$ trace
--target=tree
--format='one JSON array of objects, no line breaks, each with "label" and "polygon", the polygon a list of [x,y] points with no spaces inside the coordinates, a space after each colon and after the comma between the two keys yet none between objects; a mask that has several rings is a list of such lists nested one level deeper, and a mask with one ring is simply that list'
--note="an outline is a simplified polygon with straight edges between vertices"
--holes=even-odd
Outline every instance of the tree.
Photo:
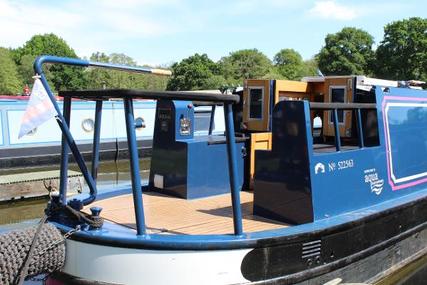
[{"label": "tree", "polygon": [[16,95],[16,94],[21,92],[23,87],[17,71],[17,67],[11,56],[10,52],[4,48],[0,48],[0,94]]},{"label": "tree", "polygon": [[221,68],[224,76],[227,81],[233,81],[242,84],[243,79],[254,79],[261,78],[268,73],[269,73],[272,67],[272,64],[268,57],[256,49],[245,49],[230,53],[228,57],[223,57],[220,61]]},{"label": "tree", "polygon": [[[19,48],[14,51],[14,58],[19,67],[25,82],[30,82],[32,78],[28,78],[29,62],[33,62],[36,57],[42,55],[52,55],[77,58],[77,56],[73,49],[62,39],[53,34],[46,34],[42,35],[34,35],[23,47]],[[83,69],[79,67],[73,67],[62,65],[56,65],[58,64],[46,67],[44,71],[49,81],[57,91],[61,89],[70,89],[68,90],[79,89],[86,86],[86,80],[84,74]]]},{"label": "tree", "polygon": [[308,60],[306,60],[304,61],[303,66],[303,75],[306,76],[314,76],[318,75],[318,69],[319,71],[317,59],[316,58],[312,58]]},{"label": "tree", "polygon": [[173,74],[167,85],[167,90],[190,90],[213,89],[220,88],[225,81],[220,74],[220,67],[205,54],[201,55],[197,53],[177,63],[172,64],[172,72]]},{"label": "tree", "polygon": [[300,54],[296,51],[292,49],[282,49],[274,56],[273,63],[277,68],[279,73],[285,78],[291,80],[297,80],[304,76],[305,66],[302,58]]},{"label": "tree", "polygon": [[[88,79],[88,88],[92,89],[115,88],[125,88],[134,89],[138,88],[148,90],[165,90],[167,82],[167,77],[148,74],[111,70],[100,68],[94,68],[89,70],[87,75]],[[103,53],[97,52],[91,55],[90,60],[92,61],[109,63],[130,66],[138,66],[135,60],[125,54],[117,53],[110,54],[109,56]]]},{"label": "tree", "polygon": [[18,72],[22,79],[24,84],[28,85],[29,86],[33,84],[34,80],[32,77],[34,76],[34,72],[33,65],[35,58],[34,56],[30,55],[23,55],[20,60],[20,64],[17,67]]},{"label": "tree", "polygon": [[[111,78],[110,74],[107,69],[101,68],[91,68],[87,70],[88,85],[87,88],[90,89],[102,89],[106,88],[109,83]],[[92,54],[90,57],[90,61],[96,62],[100,62],[109,63],[110,61],[109,56],[103,53],[97,52]]]},{"label": "tree", "polygon": [[424,19],[416,17],[399,21],[393,22],[385,26],[384,31],[384,38],[380,43],[376,51],[375,75],[380,77],[389,79],[400,80],[409,80],[414,79],[423,80],[427,80],[427,19]]},{"label": "tree", "polygon": [[325,39],[325,45],[321,50],[318,56],[319,62],[318,62],[320,70],[326,75],[370,74],[371,70],[370,67],[374,57],[374,53],[372,49],[373,42],[373,37],[365,31],[357,28],[345,27],[340,32],[333,34],[328,34]]}]

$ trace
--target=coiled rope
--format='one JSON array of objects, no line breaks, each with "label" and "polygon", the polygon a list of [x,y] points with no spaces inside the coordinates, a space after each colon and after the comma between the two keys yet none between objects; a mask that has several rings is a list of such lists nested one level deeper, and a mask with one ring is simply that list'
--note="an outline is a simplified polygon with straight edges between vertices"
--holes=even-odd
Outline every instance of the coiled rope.
[{"label": "coiled rope", "polygon": [[[26,229],[13,231],[0,235],[0,285],[22,285],[25,279],[37,275],[44,273],[51,273],[59,270],[64,266],[66,253],[65,240],[74,233],[80,230],[80,225],[84,224],[88,225],[92,228],[100,228],[103,224],[103,219],[98,216],[91,216],[72,208],[71,206],[54,203],[51,200],[48,205],[45,216],[40,221],[38,225]],[[54,225],[46,222],[48,218],[59,214],[67,219],[78,226],[63,235]]]},{"label": "coiled rope", "polygon": [[51,224],[45,222],[45,218],[43,218],[38,226],[32,227],[22,230],[13,231],[0,235],[0,284],[8,285],[9,284],[17,284],[21,285],[26,278],[44,273],[50,273],[61,269],[65,262],[65,249],[64,238],[59,230]]}]

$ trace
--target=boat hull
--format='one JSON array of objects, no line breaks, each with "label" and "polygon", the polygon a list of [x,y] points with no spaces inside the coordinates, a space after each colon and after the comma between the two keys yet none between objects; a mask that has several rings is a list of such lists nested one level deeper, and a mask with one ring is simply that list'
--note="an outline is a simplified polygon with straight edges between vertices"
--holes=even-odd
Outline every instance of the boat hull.
[{"label": "boat hull", "polygon": [[84,284],[213,284],[323,284],[336,278],[340,278],[345,282],[361,282],[372,283],[378,281],[392,273],[426,254],[427,230],[424,229],[374,254],[328,273],[328,265],[321,270],[327,273],[306,279],[314,273],[310,270],[275,278],[251,282],[243,277],[240,270],[240,263],[249,249],[229,251],[207,251],[203,252],[185,251],[178,252],[174,251],[159,252],[151,250],[133,250],[122,248],[89,245],[81,242],[67,241],[67,260],[64,271],[50,278]]},{"label": "boat hull", "polygon": [[236,284],[246,282],[240,271],[241,261],[250,249],[227,250],[219,251],[179,251],[169,250],[159,251],[155,250],[133,249],[89,244],[83,242],[68,240],[66,245],[67,251],[67,258],[63,272],[71,276],[77,276],[81,279],[112,284],[193,284]]},{"label": "boat hull", "polygon": [[303,225],[307,231],[296,234],[297,226],[283,229],[282,234],[264,233],[262,238],[258,238],[257,233],[252,233],[252,239],[248,238],[227,242],[195,242],[186,244],[167,242],[160,242],[154,238],[151,242],[145,238],[124,239],[123,237],[113,238],[108,231],[108,224],[104,225],[104,230],[82,235],[77,232],[67,243],[67,260],[63,273],[77,278],[115,284],[192,284],[209,283],[211,279],[214,284],[321,284],[336,278],[342,278],[344,282],[369,282],[380,278],[426,252],[427,244],[426,218],[427,214],[427,198],[421,196],[417,199],[406,197],[407,203],[379,209],[366,209],[361,213],[354,212],[346,215],[354,220],[335,225],[335,221],[324,221],[324,225],[331,225],[322,229],[315,225]]}]

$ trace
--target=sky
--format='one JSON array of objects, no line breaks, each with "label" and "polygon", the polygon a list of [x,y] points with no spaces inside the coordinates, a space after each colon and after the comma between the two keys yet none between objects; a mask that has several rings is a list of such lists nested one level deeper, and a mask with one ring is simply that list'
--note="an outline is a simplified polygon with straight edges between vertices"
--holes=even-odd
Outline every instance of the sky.
[{"label": "sky", "polygon": [[213,1],[191,0],[10,0],[0,0],[0,46],[16,48],[22,46],[35,34],[53,33],[64,39],[76,52],[79,57],[89,57],[93,52],[116,53],[123,53],[133,58],[141,65],[165,66],[197,53],[206,53],[214,62],[236,50],[256,48],[272,59],[277,52],[284,48],[292,48],[299,52],[304,59],[309,59],[319,52],[324,43],[324,39],[327,34],[339,32],[343,27],[354,27],[363,29],[371,34],[377,44],[382,40],[384,27],[387,23],[415,16],[427,18],[427,0],[346,0],[219,0]]}]

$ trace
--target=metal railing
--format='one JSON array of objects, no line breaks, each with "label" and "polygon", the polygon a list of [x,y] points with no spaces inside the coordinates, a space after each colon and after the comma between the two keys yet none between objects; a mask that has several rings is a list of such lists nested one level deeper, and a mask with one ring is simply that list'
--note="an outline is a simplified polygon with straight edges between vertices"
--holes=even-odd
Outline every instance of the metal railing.
[{"label": "metal railing", "polygon": [[335,141],[335,145],[336,151],[341,151],[341,143],[339,127],[338,116],[338,110],[351,110],[356,117],[357,125],[358,140],[358,144],[359,148],[363,148],[365,146],[364,141],[363,126],[362,121],[361,110],[376,110],[376,104],[370,103],[326,103],[310,102],[310,110],[315,110],[332,111],[332,119],[334,127]]},{"label": "metal railing", "polygon": [[[163,92],[135,90],[102,90],[80,91],[66,91],[59,94],[64,97],[63,114],[61,111],[50,88],[42,69],[43,64],[47,63],[71,65],[85,67],[89,66],[121,70],[126,71],[164,75],[170,75],[170,71],[140,67],[130,67],[94,62],[78,59],[49,56],[41,56],[34,62],[34,70],[38,74],[57,113],[57,122],[62,132],[60,198],[61,204],[66,204],[68,156],[70,150],[87,183],[90,190],[89,197],[77,202],[84,206],[93,202],[96,198],[97,194],[96,179],[99,161],[100,132],[103,100],[114,98],[123,98],[128,145],[130,156],[131,178],[136,223],[137,235],[145,235],[146,231],[141,182],[139,167],[139,161],[135,130],[135,123],[133,111],[133,99],[153,99],[186,100],[209,102],[221,102],[224,106],[225,128],[231,192],[233,215],[234,233],[239,236],[243,234],[242,219],[240,200],[240,192],[237,179],[237,165],[235,139],[232,108],[232,104],[239,102],[239,96],[233,95],[199,93],[195,92],[175,92],[167,91]],[[88,170],[86,164],[69,129],[72,98],[82,98],[96,101],[92,158],[92,168],[90,173]]]}]

